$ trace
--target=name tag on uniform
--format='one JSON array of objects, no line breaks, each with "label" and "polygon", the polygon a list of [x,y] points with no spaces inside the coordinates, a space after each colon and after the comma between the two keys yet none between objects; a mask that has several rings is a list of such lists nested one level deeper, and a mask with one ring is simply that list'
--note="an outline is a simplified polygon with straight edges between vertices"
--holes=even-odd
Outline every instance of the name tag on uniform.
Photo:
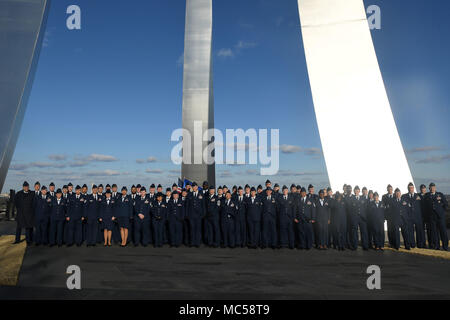
[{"label": "name tag on uniform", "polygon": [[178,207],[182,207],[182,204],[177,204]]},{"label": "name tag on uniform", "polygon": [[307,205],[311,205],[311,202],[309,201],[308,200]]},{"label": "name tag on uniform", "polygon": [[215,202],[216,200],[215,199],[211,199],[211,202]]},{"label": "name tag on uniform", "polygon": [[145,204],[148,204],[150,202],[147,200],[146,199]]},{"label": "name tag on uniform", "polygon": [[204,198],[202,196],[198,196],[199,200],[200,199]]}]

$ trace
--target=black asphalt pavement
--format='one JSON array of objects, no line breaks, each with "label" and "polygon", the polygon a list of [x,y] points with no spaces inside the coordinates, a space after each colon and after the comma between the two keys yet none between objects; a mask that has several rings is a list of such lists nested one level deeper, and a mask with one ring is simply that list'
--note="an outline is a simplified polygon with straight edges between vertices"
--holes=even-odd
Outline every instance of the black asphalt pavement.
[{"label": "black asphalt pavement", "polygon": [[[21,271],[18,286],[13,288],[0,287],[0,299],[188,299],[192,300],[215,299],[355,299],[450,299],[450,260],[386,251],[382,253],[373,251],[341,252],[331,250],[327,251],[273,250],[189,248],[139,248],[102,247],[89,248],[83,247],[65,248],[31,247],[27,249]],[[76,265],[81,268],[82,288],[79,292],[66,289],[66,268],[71,265]],[[366,281],[369,276],[366,272],[369,265],[381,266],[381,291],[369,291],[366,286]]]}]

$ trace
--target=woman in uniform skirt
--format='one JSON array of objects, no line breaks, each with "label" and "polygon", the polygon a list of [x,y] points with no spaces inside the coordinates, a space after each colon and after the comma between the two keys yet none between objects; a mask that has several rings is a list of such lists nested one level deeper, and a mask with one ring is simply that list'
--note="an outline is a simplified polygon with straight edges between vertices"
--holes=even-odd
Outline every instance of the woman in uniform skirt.
[{"label": "woman in uniform skirt", "polygon": [[111,191],[107,189],[106,194],[106,198],[102,204],[100,217],[101,225],[104,235],[104,246],[111,246],[112,231],[114,226],[114,214],[115,200],[111,196]]},{"label": "woman in uniform skirt", "polygon": [[122,239],[121,247],[126,247],[128,238],[128,233],[130,221],[133,213],[133,202],[131,196],[127,195],[128,191],[126,187],[124,186],[121,191],[121,195],[117,197],[116,202],[115,213],[115,217],[117,220],[120,229],[121,241]]}]

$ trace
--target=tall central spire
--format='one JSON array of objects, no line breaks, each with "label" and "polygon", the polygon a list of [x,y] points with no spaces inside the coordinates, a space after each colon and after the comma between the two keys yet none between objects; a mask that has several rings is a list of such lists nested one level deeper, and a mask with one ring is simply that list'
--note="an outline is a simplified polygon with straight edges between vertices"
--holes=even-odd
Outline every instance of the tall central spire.
[{"label": "tall central spire", "polygon": [[[200,183],[204,181],[209,181],[210,185],[215,184],[215,164],[207,164],[203,158],[203,152],[211,141],[203,141],[200,146],[193,141],[199,140],[198,134],[202,135],[209,129],[214,128],[214,107],[213,90],[212,67],[212,0],[186,0],[186,16],[184,62],[183,97],[183,129],[190,133],[183,136],[183,152],[182,177]],[[195,127],[201,128],[203,130],[194,130]]]}]

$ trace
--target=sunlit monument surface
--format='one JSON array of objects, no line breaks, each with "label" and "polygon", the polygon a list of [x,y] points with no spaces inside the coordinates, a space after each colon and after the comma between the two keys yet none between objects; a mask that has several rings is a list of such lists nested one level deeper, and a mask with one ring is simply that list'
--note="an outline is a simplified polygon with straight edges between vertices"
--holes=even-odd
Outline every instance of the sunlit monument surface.
[{"label": "sunlit monument surface", "polygon": [[344,183],[372,188],[380,193],[386,190],[388,184],[401,188],[405,193],[407,184],[413,180],[399,136],[385,88],[367,21],[363,0],[298,0],[303,41],[313,98],[323,150],[330,181],[334,190],[341,190]]}]

